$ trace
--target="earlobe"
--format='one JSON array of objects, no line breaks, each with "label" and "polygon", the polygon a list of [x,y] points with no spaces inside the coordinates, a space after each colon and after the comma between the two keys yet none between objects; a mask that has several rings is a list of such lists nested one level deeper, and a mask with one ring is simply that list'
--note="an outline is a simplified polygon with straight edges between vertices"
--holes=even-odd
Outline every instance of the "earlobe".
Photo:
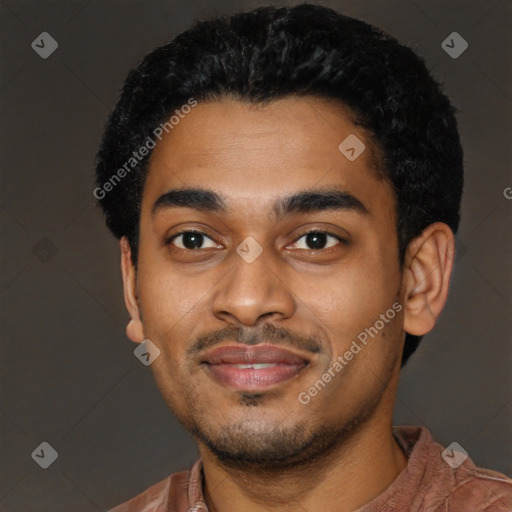
[{"label": "earlobe", "polygon": [[405,296],[404,301],[404,331],[410,334],[421,336],[432,330],[446,302],[455,253],[455,248],[453,232],[446,224],[438,222],[428,226],[422,233],[409,244],[404,269]]},{"label": "earlobe", "polygon": [[121,267],[123,283],[125,304],[131,318],[126,328],[126,333],[129,339],[137,343],[141,342],[145,339],[144,335],[138,300],[136,280],[136,271],[131,258],[131,249],[128,241],[126,237],[122,237],[120,241],[121,255]]},{"label": "earlobe", "polygon": [[126,333],[128,338],[133,341],[137,343],[141,343],[144,339],[141,320],[130,319],[126,327]]}]

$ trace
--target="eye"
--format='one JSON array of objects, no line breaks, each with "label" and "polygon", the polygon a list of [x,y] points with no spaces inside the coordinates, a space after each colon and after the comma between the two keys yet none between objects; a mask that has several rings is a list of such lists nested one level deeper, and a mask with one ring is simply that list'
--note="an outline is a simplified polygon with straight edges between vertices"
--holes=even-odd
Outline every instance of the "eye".
[{"label": "eye", "polygon": [[321,250],[329,248],[334,246],[338,243],[344,241],[339,237],[326,232],[320,231],[312,231],[305,234],[298,239],[292,246],[294,248],[309,250]]},{"label": "eye", "polygon": [[[208,248],[215,248],[219,246],[209,237],[204,233],[197,231],[190,230],[178,233],[169,238],[166,243],[168,244],[172,244],[181,249],[188,250],[194,250]],[[204,243],[209,241],[209,245],[203,245]]]}]

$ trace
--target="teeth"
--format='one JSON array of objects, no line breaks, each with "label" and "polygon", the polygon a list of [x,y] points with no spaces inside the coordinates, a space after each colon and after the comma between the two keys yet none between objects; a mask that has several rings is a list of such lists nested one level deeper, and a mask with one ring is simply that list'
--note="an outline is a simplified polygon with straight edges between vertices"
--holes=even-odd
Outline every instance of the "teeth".
[{"label": "teeth", "polygon": [[230,365],[235,368],[242,369],[257,369],[255,370],[273,367],[278,365],[275,363],[260,363],[258,364],[234,364]]}]

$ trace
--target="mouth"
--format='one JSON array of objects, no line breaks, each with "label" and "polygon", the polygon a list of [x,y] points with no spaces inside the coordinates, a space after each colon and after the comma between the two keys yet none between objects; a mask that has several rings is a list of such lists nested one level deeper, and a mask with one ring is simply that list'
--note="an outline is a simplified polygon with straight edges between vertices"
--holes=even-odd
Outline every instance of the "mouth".
[{"label": "mouth", "polygon": [[239,391],[252,392],[264,390],[298,377],[311,363],[308,358],[274,345],[264,344],[255,346],[234,345],[219,347],[211,351],[202,359],[201,363],[205,369],[207,374],[220,384]]}]

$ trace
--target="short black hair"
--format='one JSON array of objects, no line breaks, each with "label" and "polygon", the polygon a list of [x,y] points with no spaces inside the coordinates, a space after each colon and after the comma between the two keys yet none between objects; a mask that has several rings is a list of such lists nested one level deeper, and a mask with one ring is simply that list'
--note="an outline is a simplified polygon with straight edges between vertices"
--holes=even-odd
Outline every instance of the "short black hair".
[{"label": "short black hair", "polygon": [[[142,157],[133,155],[154,135],[155,128],[165,123],[174,112],[191,101],[213,101],[228,97],[255,104],[292,96],[321,98],[335,101],[350,111],[353,122],[365,129],[379,157],[380,171],[393,187],[397,206],[397,230],[400,264],[403,265],[407,245],[431,223],[444,221],[455,234],[458,227],[463,181],[463,154],[455,116],[456,110],[427,69],[424,60],[412,50],[378,28],[325,7],[306,3],[292,7],[262,7],[249,11],[198,22],[166,44],[155,49],[128,73],[119,99],[108,120],[96,158],[96,196],[105,214],[107,226],[117,238],[127,237],[132,251],[133,261],[136,266],[141,199],[151,151]],[[419,344],[421,337],[407,334],[402,359],[402,367]]]}]

